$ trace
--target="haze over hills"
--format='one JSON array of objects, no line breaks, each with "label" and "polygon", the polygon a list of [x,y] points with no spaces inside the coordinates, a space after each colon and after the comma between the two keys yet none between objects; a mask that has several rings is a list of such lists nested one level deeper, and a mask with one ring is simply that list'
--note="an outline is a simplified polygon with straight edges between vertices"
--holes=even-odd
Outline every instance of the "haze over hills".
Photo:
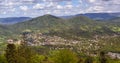
[{"label": "haze over hills", "polygon": [[80,14],[68,16],[62,16],[62,18],[67,18],[68,19],[75,16],[85,16],[95,20],[105,20],[112,19],[118,17],[120,17],[120,12],[116,13],[90,13]]},{"label": "haze over hills", "polygon": [[0,24],[5,24],[3,25],[8,24],[13,24],[25,21],[32,19],[29,17],[8,17],[6,18],[0,18]]},{"label": "haze over hills", "polygon": [[120,23],[120,17],[115,17],[117,18],[114,18],[108,21],[119,23]]},{"label": "haze over hills", "polygon": [[[85,16],[94,20],[98,20],[107,21],[112,19],[116,19],[116,18],[120,17],[120,13],[119,12],[117,13],[92,13],[80,14],[68,16],[58,16],[58,17],[66,19],[68,19],[78,16]],[[33,18],[27,17],[8,17],[6,18],[0,18],[0,24],[5,24],[3,25],[7,24],[7,25],[11,24],[15,24],[21,22],[27,21]]]}]

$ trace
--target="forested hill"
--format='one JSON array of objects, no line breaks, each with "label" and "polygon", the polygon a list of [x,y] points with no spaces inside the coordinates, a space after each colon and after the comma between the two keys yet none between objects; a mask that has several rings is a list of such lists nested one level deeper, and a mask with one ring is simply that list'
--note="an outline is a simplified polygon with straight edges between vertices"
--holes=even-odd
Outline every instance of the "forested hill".
[{"label": "forested hill", "polygon": [[6,26],[2,25],[0,25],[0,36],[6,36],[10,35],[12,31]]},{"label": "forested hill", "polygon": [[112,34],[118,34],[120,32],[120,28],[119,24],[120,24],[118,17],[117,19],[112,19],[112,20],[108,22],[104,21],[96,21],[84,16],[76,16],[69,19],[64,19],[51,15],[45,15],[35,18],[32,19],[27,21],[11,25],[8,25],[4,27],[6,28],[2,28],[5,26],[0,26],[1,32],[1,33],[8,32],[8,31],[13,33],[14,34],[19,33],[25,30],[29,30],[28,29],[36,32],[37,31],[44,33],[48,33],[53,35],[56,34],[54,35],[59,35],[61,36],[62,34],[66,36],[92,36],[98,34],[96,35]]},{"label": "forested hill", "polygon": [[15,24],[10,26],[10,28],[14,30],[15,29],[19,30],[17,31],[22,31],[26,29],[35,30],[42,30],[47,31],[51,29],[61,29],[62,27],[62,29],[66,27],[67,26],[65,22],[67,21],[65,20],[51,15],[44,15],[30,20],[28,21],[27,21]]}]

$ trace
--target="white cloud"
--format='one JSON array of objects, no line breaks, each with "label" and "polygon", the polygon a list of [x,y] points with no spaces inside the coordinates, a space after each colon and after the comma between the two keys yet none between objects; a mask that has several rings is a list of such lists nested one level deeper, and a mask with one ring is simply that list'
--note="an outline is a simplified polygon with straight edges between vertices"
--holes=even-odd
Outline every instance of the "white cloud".
[{"label": "white cloud", "polygon": [[24,11],[27,11],[28,9],[28,7],[26,6],[20,6],[20,9]]},{"label": "white cloud", "polygon": [[43,0],[41,1],[48,2],[56,2],[67,1],[72,1],[70,0]]},{"label": "white cloud", "polygon": [[83,2],[82,0],[78,0],[78,3],[79,1],[81,5]]},{"label": "white cloud", "polygon": [[89,2],[93,3],[97,1],[95,0],[89,0]]},{"label": "white cloud", "polygon": [[99,6],[94,6],[93,9],[97,11],[102,11],[104,8],[105,7]]},{"label": "white cloud", "polygon": [[65,7],[63,8],[68,9],[72,9],[73,7],[73,5],[69,4],[70,5],[65,5]]},{"label": "white cloud", "polygon": [[63,9],[63,6],[59,5],[57,5],[57,9]]},{"label": "white cloud", "polygon": [[37,1],[35,0],[18,0],[21,2],[31,3]]},{"label": "white cloud", "polygon": [[[21,16],[24,12],[24,15],[29,16],[36,16],[34,15],[39,16],[41,13],[41,15],[46,14],[61,15],[68,15],[82,13],[100,12],[120,12],[120,8],[119,10],[120,4],[120,0],[5,0],[0,0],[0,13],[4,13],[2,12],[5,11],[7,15],[9,13],[13,14],[16,14],[16,16],[18,12]],[[75,2],[73,2],[74,1],[75,1]],[[76,3],[75,3],[76,2],[78,2]]]},{"label": "white cloud", "polygon": [[101,6],[92,6],[88,8],[86,8],[84,12],[87,13],[95,13],[98,12],[96,13],[100,12],[104,12],[105,10],[105,8]]},{"label": "white cloud", "polygon": [[45,5],[43,4],[39,4],[39,3],[35,5],[34,4],[33,9],[43,9]]},{"label": "white cloud", "polygon": [[12,12],[16,11],[16,8],[12,8],[11,10]]},{"label": "white cloud", "polygon": [[45,6],[50,7],[55,5],[55,3],[51,2],[47,5]]},{"label": "white cloud", "polygon": [[8,13],[4,11],[3,14],[4,14]]},{"label": "white cloud", "polygon": [[9,2],[5,5],[10,6],[14,5],[14,3],[13,2]]},{"label": "white cloud", "polygon": [[45,13],[47,14],[51,14],[51,12],[49,11],[47,12]]}]

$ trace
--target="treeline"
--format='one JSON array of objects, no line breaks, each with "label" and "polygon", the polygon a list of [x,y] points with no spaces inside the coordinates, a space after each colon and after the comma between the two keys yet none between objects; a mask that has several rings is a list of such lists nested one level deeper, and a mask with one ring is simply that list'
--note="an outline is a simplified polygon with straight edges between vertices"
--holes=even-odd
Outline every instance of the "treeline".
[{"label": "treeline", "polygon": [[[0,56],[0,63],[96,63],[96,62],[95,60],[94,62],[94,58],[89,56],[87,57],[88,56],[84,57],[81,57],[74,52],[68,49],[57,50],[49,51],[49,55],[45,55],[39,54],[32,49],[31,47],[24,45],[17,46],[13,44],[8,44],[6,50],[5,49],[5,54]],[[104,52],[101,52],[99,58],[99,60],[97,62],[100,63],[108,63],[107,60],[107,59]]]}]

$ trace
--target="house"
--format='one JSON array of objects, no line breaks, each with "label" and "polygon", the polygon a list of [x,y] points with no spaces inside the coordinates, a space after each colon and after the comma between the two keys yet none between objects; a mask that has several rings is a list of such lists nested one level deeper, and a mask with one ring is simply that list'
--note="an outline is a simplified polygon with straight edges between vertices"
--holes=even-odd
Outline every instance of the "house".
[{"label": "house", "polygon": [[107,54],[110,58],[115,59],[120,59],[120,53],[108,52]]},{"label": "house", "polygon": [[9,44],[13,44],[13,42],[14,44],[13,39],[8,39],[7,42]]}]

